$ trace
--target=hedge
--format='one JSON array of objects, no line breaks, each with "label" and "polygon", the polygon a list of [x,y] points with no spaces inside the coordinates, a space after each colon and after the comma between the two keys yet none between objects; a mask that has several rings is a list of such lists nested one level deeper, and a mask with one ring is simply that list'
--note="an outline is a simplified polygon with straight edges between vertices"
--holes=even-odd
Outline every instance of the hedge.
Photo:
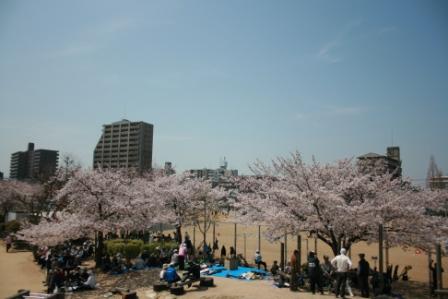
[{"label": "hedge", "polygon": [[150,254],[155,252],[156,246],[164,250],[172,250],[178,247],[178,245],[175,241],[167,242],[153,242],[149,244],[144,244],[142,240],[132,240],[116,239],[105,241],[107,253],[111,256],[114,256],[118,253],[122,254],[125,258],[129,259],[133,259],[137,257],[141,252],[146,250]]}]

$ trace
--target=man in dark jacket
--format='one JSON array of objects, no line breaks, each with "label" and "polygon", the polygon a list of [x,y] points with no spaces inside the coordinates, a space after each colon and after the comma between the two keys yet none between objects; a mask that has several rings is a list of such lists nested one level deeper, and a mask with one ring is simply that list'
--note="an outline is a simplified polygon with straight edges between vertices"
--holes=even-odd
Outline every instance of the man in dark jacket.
[{"label": "man in dark jacket", "polygon": [[312,293],[315,294],[315,289],[317,283],[317,285],[320,293],[323,294],[323,290],[321,282],[321,274],[320,263],[317,257],[315,256],[314,252],[310,251],[308,257],[307,264],[308,274],[310,281],[310,285]]},{"label": "man in dark jacket", "polygon": [[365,259],[365,254],[362,253],[358,255],[360,258],[358,266],[358,271],[357,271],[359,287],[361,291],[361,297],[365,298],[369,298],[369,291],[368,278],[370,270],[370,266],[368,262]]}]

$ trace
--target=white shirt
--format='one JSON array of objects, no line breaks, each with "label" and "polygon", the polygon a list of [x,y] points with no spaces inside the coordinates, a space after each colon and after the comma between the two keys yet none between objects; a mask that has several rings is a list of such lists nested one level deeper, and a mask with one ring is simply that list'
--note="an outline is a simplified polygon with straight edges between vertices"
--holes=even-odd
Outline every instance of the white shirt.
[{"label": "white shirt", "polygon": [[96,278],[94,274],[90,274],[87,280],[84,284],[91,287],[91,288],[95,288],[96,286]]},{"label": "white shirt", "polygon": [[348,270],[352,267],[352,263],[348,257],[345,255],[341,254],[337,256],[331,261],[332,266],[336,268],[336,272],[348,272]]}]

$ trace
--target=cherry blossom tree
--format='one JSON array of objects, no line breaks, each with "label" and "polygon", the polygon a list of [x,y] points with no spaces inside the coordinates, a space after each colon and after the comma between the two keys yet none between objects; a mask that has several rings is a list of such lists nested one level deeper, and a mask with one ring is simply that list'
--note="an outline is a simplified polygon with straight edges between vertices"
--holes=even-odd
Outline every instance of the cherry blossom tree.
[{"label": "cherry blossom tree", "polygon": [[227,206],[227,192],[218,187],[212,188],[212,182],[198,179],[195,179],[188,182],[188,188],[190,192],[189,196],[191,199],[190,201],[194,223],[196,224],[203,236],[203,244],[206,245],[206,235],[212,225],[217,219],[221,213]]},{"label": "cherry blossom tree", "polygon": [[137,230],[146,229],[159,220],[158,216],[162,214],[157,205],[152,203],[150,194],[146,180],[132,173],[121,171],[97,169],[98,170],[77,170],[61,190],[57,192],[56,200],[64,200],[64,208],[54,215],[53,219],[43,219],[38,225],[29,227],[21,232],[23,238],[35,244],[56,244],[83,236],[91,236],[95,234],[97,241],[95,253],[95,259],[98,267],[102,260],[104,235],[111,232]]},{"label": "cherry blossom tree", "polygon": [[423,244],[435,239],[427,231],[436,230],[437,237],[447,232],[447,223],[442,219],[428,215],[427,210],[429,203],[435,204],[433,193],[417,191],[400,179],[394,179],[393,174],[381,173],[369,174],[361,171],[350,159],[338,161],[333,164],[322,165],[313,159],[312,163],[308,165],[304,163],[301,156],[297,151],[287,158],[279,157],[269,165],[258,161],[251,166],[254,176],[240,178],[236,207],[245,221],[253,223],[262,223],[268,225],[268,238],[277,239],[286,234],[297,234],[302,231],[310,232],[329,246],[336,256],[342,246],[348,249],[356,242],[377,240],[378,225],[383,224],[388,229],[390,240],[393,244],[410,245]]},{"label": "cherry blossom tree", "polygon": [[166,216],[169,223],[176,226],[176,233],[179,243],[182,239],[182,226],[185,224],[192,224],[195,214],[195,210],[192,204],[192,199],[196,191],[192,188],[194,183],[187,175],[183,174],[166,176],[160,173],[160,174],[153,176],[152,180],[153,194],[157,198],[157,202],[161,202]]}]

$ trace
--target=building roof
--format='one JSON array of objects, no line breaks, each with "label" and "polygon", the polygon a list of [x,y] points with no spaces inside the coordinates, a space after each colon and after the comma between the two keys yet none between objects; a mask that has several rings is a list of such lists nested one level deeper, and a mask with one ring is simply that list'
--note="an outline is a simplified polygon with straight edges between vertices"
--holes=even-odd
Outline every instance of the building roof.
[{"label": "building roof", "polygon": [[371,158],[386,158],[386,156],[378,154],[371,152],[360,156],[358,156],[358,159]]}]

